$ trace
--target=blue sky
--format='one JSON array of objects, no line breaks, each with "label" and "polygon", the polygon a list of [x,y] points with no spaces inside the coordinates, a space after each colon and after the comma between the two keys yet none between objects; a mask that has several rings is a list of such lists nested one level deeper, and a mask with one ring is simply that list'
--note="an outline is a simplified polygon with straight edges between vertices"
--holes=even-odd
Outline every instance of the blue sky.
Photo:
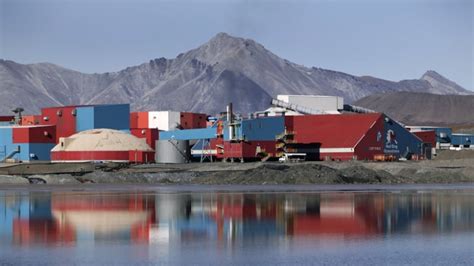
[{"label": "blue sky", "polygon": [[474,6],[471,0],[318,0],[313,1],[227,0],[215,1],[207,0],[178,0],[172,1],[128,0],[0,0],[0,57],[23,63],[50,62],[87,73],[115,71],[160,57],[173,58],[180,53],[196,47],[205,42],[219,32],[226,32],[232,35],[254,39],[279,56],[299,64],[337,70],[357,75],[370,75],[391,80],[418,78],[428,69],[435,70],[468,89],[474,89]]}]

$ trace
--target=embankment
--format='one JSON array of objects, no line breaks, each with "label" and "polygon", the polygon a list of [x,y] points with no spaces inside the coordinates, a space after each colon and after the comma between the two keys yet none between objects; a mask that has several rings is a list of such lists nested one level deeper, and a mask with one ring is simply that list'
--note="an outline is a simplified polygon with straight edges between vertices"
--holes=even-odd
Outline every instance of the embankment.
[{"label": "embankment", "polygon": [[79,173],[40,174],[6,175],[0,176],[0,184],[26,184],[30,183],[65,184],[97,183],[114,184],[138,183],[153,184],[206,184],[210,185],[231,184],[248,185],[267,184],[393,184],[434,183],[456,183],[469,182],[474,183],[474,151],[463,153],[463,157],[454,152],[452,156],[448,152],[439,156],[436,160],[413,162],[361,162],[357,161],[343,162],[309,162],[288,164],[270,163],[217,163],[170,165],[145,165],[126,167],[119,165],[110,165],[98,168],[93,171],[83,171]]}]

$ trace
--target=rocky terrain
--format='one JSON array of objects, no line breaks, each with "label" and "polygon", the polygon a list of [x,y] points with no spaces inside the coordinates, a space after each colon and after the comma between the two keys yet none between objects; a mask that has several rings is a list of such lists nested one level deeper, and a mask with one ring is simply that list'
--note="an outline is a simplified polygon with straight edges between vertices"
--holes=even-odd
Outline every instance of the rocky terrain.
[{"label": "rocky terrain", "polygon": [[385,113],[397,120],[408,125],[428,125],[458,127],[461,129],[464,127],[474,127],[474,95],[440,95],[424,93],[404,92],[391,92],[389,93],[375,94],[362,98],[353,104]]},{"label": "rocky terrain", "polygon": [[468,94],[472,93],[433,71],[428,71],[419,79],[394,82],[367,76],[359,77],[340,72],[313,67],[307,67],[293,63],[277,56],[253,40],[234,37],[224,33],[220,33],[206,43],[195,49],[183,53],[172,59],[160,58],[113,73],[85,74],[49,63],[29,64],[25,65],[6,60],[0,60],[0,113],[9,113],[14,107],[24,107],[27,113],[37,113],[40,108],[48,106],[111,103],[131,103],[134,110],[176,110],[204,112],[214,114],[223,110],[228,102],[233,101],[236,111],[244,113],[266,109],[271,98],[279,94],[314,94],[343,96],[348,103],[375,93],[399,91],[409,91],[442,94]]}]

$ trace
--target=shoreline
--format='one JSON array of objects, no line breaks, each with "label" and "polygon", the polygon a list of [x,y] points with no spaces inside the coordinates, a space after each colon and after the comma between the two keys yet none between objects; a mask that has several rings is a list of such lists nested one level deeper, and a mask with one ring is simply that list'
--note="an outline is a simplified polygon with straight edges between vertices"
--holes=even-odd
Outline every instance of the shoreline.
[{"label": "shoreline", "polygon": [[[397,162],[369,162],[357,161],[335,162],[312,162],[290,163],[266,162],[242,163],[221,163],[159,164],[137,165],[126,166],[118,164],[109,164],[95,167],[80,165],[61,167],[54,163],[51,168],[62,168],[61,173],[34,174],[30,164],[29,174],[17,175],[0,175],[0,185],[52,184],[65,185],[86,184],[90,183],[99,184],[111,184],[188,185],[308,185],[317,184],[321,185],[354,184],[441,184],[474,183],[474,151],[463,153],[456,152],[453,157],[449,151],[441,153],[437,159],[433,160]],[[38,166],[50,169],[49,165]],[[80,169],[79,173],[73,170]],[[70,171],[65,173],[64,169]]]}]

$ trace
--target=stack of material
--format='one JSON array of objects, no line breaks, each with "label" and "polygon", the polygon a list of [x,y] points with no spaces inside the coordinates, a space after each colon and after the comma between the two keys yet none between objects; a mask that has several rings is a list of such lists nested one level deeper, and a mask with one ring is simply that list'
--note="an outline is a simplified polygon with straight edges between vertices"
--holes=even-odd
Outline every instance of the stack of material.
[{"label": "stack of material", "polygon": [[121,131],[108,129],[94,129],[92,130],[84,131],[71,136],[67,138],[61,138],[59,144],[54,147],[51,152],[52,161],[59,162],[84,161],[102,161],[131,162],[144,163],[154,161],[154,150],[143,140]]}]

